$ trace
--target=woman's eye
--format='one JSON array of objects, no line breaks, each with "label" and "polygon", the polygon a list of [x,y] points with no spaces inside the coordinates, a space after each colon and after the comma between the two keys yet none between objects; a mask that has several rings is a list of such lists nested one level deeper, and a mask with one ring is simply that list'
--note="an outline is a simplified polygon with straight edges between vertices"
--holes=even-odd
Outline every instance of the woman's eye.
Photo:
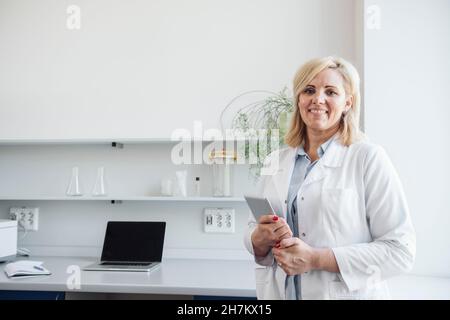
[{"label": "woman's eye", "polygon": [[331,90],[326,93],[331,96],[337,95],[338,94],[334,91]]},{"label": "woman's eye", "polygon": [[314,92],[315,91],[311,88],[306,88],[303,92],[307,94],[313,94]]}]

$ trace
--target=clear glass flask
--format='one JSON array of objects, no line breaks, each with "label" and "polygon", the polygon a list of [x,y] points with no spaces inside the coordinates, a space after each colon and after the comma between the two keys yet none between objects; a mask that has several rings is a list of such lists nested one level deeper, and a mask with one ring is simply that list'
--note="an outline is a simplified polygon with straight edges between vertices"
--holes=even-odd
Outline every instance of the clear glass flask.
[{"label": "clear glass flask", "polygon": [[106,196],[107,194],[106,189],[105,178],[105,174],[104,167],[99,167],[97,171],[97,176],[92,193],[93,196]]},{"label": "clear glass flask", "polygon": [[66,191],[66,195],[71,196],[82,196],[81,185],[80,187],[79,178],[79,171],[78,167],[73,167],[72,169],[72,173],[70,181],[68,187]]}]

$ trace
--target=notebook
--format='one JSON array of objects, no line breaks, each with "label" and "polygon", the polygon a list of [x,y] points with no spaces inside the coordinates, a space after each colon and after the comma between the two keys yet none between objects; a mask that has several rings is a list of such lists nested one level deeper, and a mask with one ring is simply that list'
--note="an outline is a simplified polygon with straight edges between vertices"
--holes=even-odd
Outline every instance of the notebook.
[{"label": "notebook", "polygon": [[88,271],[149,271],[160,265],[162,258],[166,223],[162,222],[110,221],[107,225],[100,262],[89,265],[82,269]]},{"label": "notebook", "polygon": [[49,275],[52,273],[42,265],[43,263],[42,261],[20,260],[15,262],[9,263],[5,266],[4,270],[6,274],[9,278],[19,278],[35,276],[44,275]]}]

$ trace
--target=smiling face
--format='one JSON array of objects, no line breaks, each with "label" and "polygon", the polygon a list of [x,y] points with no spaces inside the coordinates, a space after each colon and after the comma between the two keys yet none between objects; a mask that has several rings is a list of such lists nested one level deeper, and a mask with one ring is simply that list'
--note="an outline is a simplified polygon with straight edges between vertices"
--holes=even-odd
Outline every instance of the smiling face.
[{"label": "smiling face", "polygon": [[328,68],[319,73],[304,89],[299,95],[298,106],[301,117],[306,125],[308,136],[312,134],[331,136],[339,130],[340,121],[342,114],[348,112],[352,104],[353,97],[346,94],[344,80],[341,74],[335,70]]}]

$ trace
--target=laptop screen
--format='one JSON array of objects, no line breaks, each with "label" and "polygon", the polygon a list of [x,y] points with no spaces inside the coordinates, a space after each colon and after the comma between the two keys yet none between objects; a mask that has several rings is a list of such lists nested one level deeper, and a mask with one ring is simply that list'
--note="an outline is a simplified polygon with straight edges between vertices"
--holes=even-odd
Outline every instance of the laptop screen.
[{"label": "laptop screen", "polygon": [[107,225],[102,254],[101,261],[116,262],[161,262],[162,258],[165,230],[166,222],[138,222],[110,221]]}]

